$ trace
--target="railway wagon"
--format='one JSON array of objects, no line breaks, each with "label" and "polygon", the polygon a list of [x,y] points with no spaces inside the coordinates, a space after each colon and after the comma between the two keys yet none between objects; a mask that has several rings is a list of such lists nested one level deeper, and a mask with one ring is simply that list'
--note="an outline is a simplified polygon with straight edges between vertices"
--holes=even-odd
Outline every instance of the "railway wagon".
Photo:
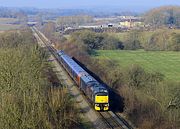
[{"label": "railway wagon", "polygon": [[79,65],[69,56],[62,51],[59,51],[57,52],[59,60],[62,65],[68,73],[78,86],[80,90],[84,92],[84,93],[91,101],[95,109],[96,110],[100,111],[104,111],[109,110],[109,96],[107,88],[105,87],[94,78],[88,73]]}]

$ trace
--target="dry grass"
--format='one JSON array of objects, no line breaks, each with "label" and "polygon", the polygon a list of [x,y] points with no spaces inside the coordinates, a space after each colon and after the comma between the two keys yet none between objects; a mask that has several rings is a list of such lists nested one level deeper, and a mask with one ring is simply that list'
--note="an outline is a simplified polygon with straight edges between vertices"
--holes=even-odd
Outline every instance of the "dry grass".
[{"label": "dry grass", "polygon": [[19,29],[20,27],[20,25],[6,24],[0,24],[0,31],[10,30]]},{"label": "dry grass", "polygon": [[13,23],[18,21],[18,19],[14,18],[0,18],[0,24],[2,24]]},{"label": "dry grass", "polygon": [[19,20],[15,18],[0,18],[0,31],[11,30],[13,29],[17,29],[21,26],[17,24],[13,24],[15,23]]}]

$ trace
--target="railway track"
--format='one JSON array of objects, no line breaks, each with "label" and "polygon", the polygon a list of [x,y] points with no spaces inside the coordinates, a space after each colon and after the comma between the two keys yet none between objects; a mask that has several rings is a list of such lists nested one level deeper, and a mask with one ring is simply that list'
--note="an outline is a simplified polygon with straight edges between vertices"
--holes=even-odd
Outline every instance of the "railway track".
[{"label": "railway track", "polygon": [[[98,128],[103,129],[107,128],[114,129],[133,129],[120,115],[112,112],[113,111],[109,111],[107,112],[96,112],[100,117],[105,124],[106,122],[106,126],[101,123],[100,124],[101,126]],[[58,57],[56,53],[56,51],[52,46],[47,38],[40,32],[34,27],[31,28],[33,32],[37,34],[40,39],[44,44],[45,46],[58,62],[59,62]]]},{"label": "railway track", "polygon": [[[127,128],[127,129],[133,129],[132,125],[129,124],[119,113],[114,113],[118,117],[118,119],[120,119],[122,123],[122,121],[125,126],[123,126],[123,128]],[[126,126],[126,127],[125,127]]]},{"label": "railway track", "polygon": [[112,119],[112,116],[107,112],[100,112],[101,117],[102,117],[105,122],[110,128],[117,129],[123,129],[120,127],[122,127],[116,120],[115,121],[113,117]]},{"label": "railway track", "polygon": [[120,115],[112,112],[113,111],[109,111],[107,112],[99,112],[101,116],[108,126],[113,129],[133,129]]}]

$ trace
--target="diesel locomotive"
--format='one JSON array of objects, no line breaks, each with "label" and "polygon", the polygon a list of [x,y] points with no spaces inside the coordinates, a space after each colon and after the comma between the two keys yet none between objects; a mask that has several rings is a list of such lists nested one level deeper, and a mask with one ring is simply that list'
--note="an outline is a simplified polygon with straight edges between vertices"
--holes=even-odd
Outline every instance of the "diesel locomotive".
[{"label": "diesel locomotive", "polygon": [[96,110],[101,111],[105,111],[109,110],[109,96],[108,89],[100,83],[87,72],[71,58],[71,57],[64,53],[64,51],[60,50],[61,51],[57,51],[58,57],[59,60],[62,65],[68,73],[78,86],[81,91],[90,99],[95,109]]}]

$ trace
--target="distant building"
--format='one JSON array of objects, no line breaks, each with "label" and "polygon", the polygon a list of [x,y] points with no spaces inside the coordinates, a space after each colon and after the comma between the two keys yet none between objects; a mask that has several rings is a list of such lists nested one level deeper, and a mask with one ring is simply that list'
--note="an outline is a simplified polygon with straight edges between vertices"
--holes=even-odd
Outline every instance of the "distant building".
[{"label": "distant building", "polygon": [[37,24],[37,22],[28,22],[28,24],[27,22],[28,26],[33,26]]},{"label": "distant building", "polygon": [[100,28],[100,26],[96,25],[87,25],[85,26],[81,26],[77,27],[81,29],[82,28],[88,28],[86,29],[93,28]]},{"label": "distant building", "polygon": [[113,25],[114,24],[110,23],[109,22],[108,27],[113,27]]},{"label": "distant building", "polygon": [[121,19],[121,21],[119,23],[120,26],[123,27],[131,28],[135,27],[139,27],[143,25],[143,21],[142,23],[141,19],[137,18],[131,19],[133,18],[123,18],[125,19]]}]

